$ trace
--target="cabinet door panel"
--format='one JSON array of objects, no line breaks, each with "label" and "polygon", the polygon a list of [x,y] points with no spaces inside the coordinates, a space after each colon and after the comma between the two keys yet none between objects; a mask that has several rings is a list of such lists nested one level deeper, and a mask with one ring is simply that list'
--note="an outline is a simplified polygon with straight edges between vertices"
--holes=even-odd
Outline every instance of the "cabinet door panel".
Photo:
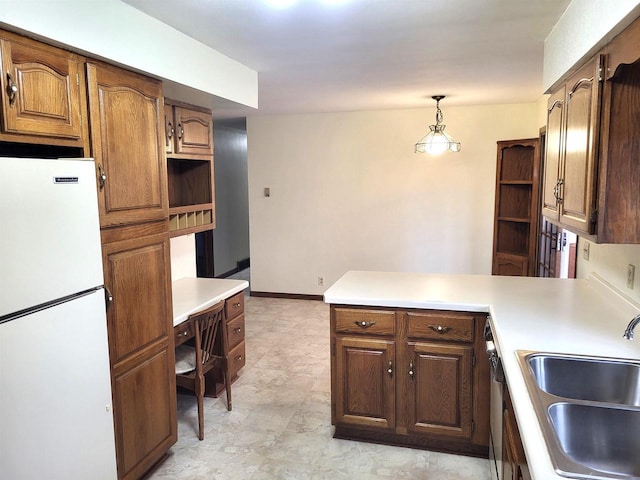
[{"label": "cabinet door panel", "polygon": [[176,136],[177,140],[176,149],[176,153],[183,154],[198,154],[213,155],[213,140],[212,119],[211,114],[175,106]]},{"label": "cabinet door panel", "polygon": [[171,295],[168,285],[166,265],[170,262],[168,240],[166,234],[151,236],[103,245],[103,260],[105,284],[112,293],[113,301],[107,312],[111,362],[114,365],[153,343],[168,337],[171,332],[172,316],[170,299]]},{"label": "cabinet door panel", "polygon": [[166,186],[166,171],[163,152],[164,127],[161,84],[152,79],[104,65],[88,65],[87,73],[89,85],[90,113],[92,128],[92,152],[98,168],[103,170],[106,178],[100,185],[98,198],[100,210],[101,227],[163,219],[168,216],[168,204]]},{"label": "cabinet door panel", "polygon": [[[9,40],[4,39],[0,41],[4,75],[2,75],[3,99],[3,127],[6,132],[73,139],[80,139],[82,135],[80,105],[82,100],[79,76],[80,61],[77,56],[65,51],[27,41]],[[13,97],[6,92],[15,84],[16,91]],[[6,75],[11,75],[10,81]]]},{"label": "cabinet door panel", "polygon": [[566,122],[566,130],[563,185],[560,221],[588,233],[592,233],[591,215],[594,205],[596,148],[596,138],[599,109],[600,85],[597,75],[598,62],[590,63],[573,77],[568,83],[571,90],[567,91],[565,108]]},{"label": "cabinet door panel", "polygon": [[565,88],[563,87],[549,97],[548,101],[547,120],[546,143],[545,149],[542,212],[542,214],[552,219],[558,219],[559,211],[558,199],[560,194],[560,186],[558,181],[561,177],[560,169],[562,161],[563,137],[563,124]]},{"label": "cabinet door panel", "polygon": [[385,428],[393,428],[395,424],[395,361],[395,349],[394,342],[390,340],[367,339],[344,337],[337,337],[336,342],[336,362],[337,372],[336,419],[338,423]]},{"label": "cabinet door panel", "polygon": [[114,395],[118,472],[121,479],[141,478],[142,474],[163,455],[166,450],[175,442],[177,433],[176,422],[174,356],[170,350],[174,346],[165,347],[143,362],[115,377],[113,381]]},{"label": "cabinet door panel", "polygon": [[472,390],[471,365],[473,354],[473,346],[465,346],[410,342],[408,346],[410,371],[413,371],[408,401],[409,407],[409,430],[416,432],[470,438],[472,433],[471,424],[473,407],[471,394]]}]

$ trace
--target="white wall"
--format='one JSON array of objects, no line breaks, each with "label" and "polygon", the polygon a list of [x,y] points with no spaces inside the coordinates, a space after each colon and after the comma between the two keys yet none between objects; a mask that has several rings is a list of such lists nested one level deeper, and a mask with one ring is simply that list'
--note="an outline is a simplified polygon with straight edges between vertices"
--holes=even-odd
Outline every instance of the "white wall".
[{"label": "white wall", "polygon": [[171,263],[171,273],[172,281],[185,277],[196,277],[196,264],[195,235],[193,234],[186,235],[175,237],[170,239]]},{"label": "white wall", "polygon": [[[248,118],[249,195],[252,290],[283,293],[320,294],[346,271],[355,269],[490,274],[491,268],[496,157],[496,141],[537,137],[539,132],[538,106],[533,104],[462,107],[442,107],[447,131],[463,144],[461,153],[434,157],[412,153],[414,143],[426,133],[429,123],[434,123],[435,109],[422,109],[253,117]],[[271,187],[271,198],[263,197],[263,187]],[[325,286],[317,286],[317,276],[324,276]]]},{"label": "white wall", "polygon": [[[106,59],[195,90],[253,107],[258,107],[258,75],[255,71],[118,0],[1,0],[0,5],[0,23],[11,29],[34,34],[41,39],[73,48],[99,58]],[[173,90],[172,96],[180,96],[180,92]],[[186,90],[187,94],[194,95]]]},{"label": "white wall", "polygon": [[543,91],[547,91],[568,71],[593,55],[640,14],[640,0],[573,0],[555,26],[545,41],[543,76]]}]

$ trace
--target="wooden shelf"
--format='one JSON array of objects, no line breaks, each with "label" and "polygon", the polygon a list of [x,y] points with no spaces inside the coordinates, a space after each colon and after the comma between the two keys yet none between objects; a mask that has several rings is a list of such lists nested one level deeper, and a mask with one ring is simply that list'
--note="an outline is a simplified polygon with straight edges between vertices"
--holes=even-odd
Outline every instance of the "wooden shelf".
[{"label": "wooden shelf", "polygon": [[533,268],[535,264],[538,211],[539,185],[539,166],[538,139],[503,141],[498,142],[494,228],[493,261],[492,273],[496,275],[515,275],[526,276],[534,274]]},{"label": "wooden shelf", "polygon": [[192,205],[181,207],[174,207],[169,209],[169,224],[170,236],[175,236],[205,231],[210,230],[215,228],[215,218],[212,206],[211,204],[201,204],[197,205]]}]

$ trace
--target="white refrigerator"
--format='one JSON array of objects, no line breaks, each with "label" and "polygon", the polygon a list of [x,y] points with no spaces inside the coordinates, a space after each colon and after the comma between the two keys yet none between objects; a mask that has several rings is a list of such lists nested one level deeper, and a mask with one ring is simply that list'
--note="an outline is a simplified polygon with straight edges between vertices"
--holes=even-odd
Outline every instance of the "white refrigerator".
[{"label": "white refrigerator", "polygon": [[117,478],[104,289],[94,161],[90,159],[41,159],[0,157],[0,480],[48,480],[113,480]]}]

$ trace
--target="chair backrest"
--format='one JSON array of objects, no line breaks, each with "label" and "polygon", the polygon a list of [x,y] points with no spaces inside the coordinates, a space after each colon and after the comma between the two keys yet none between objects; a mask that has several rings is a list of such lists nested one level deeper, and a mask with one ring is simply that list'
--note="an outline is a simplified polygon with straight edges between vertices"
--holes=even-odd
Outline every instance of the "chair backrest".
[{"label": "chair backrest", "polygon": [[220,357],[215,351],[217,334],[222,331],[222,323],[224,320],[224,310],[225,302],[223,300],[203,312],[199,313],[194,321],[195,325],[196,361],[196,365],[207,367]]}]

